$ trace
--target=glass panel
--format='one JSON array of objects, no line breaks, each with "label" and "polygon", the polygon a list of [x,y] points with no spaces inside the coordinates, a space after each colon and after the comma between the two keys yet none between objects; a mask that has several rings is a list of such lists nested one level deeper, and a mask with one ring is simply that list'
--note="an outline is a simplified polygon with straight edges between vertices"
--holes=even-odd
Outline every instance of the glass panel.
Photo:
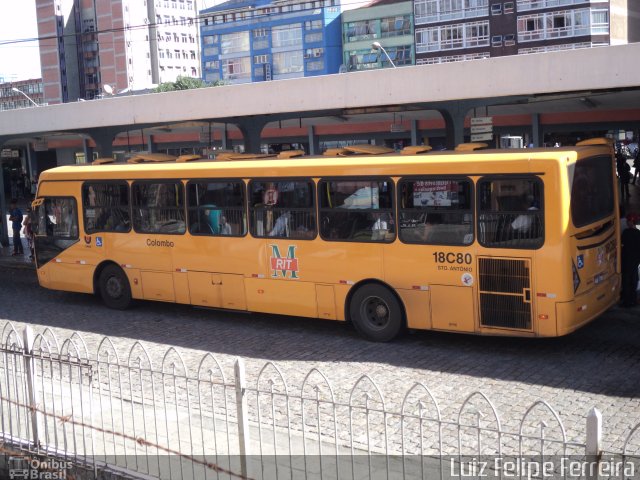
[{"label": "glass panel", "polygon": [[251,229],[253,235],[257,237],[272,237],[302,239],[313,239],[316,235],[315,207],[312,181],[287,181],[273,182],[253,181],[250,185],[250,203],[252,211]]},{"label": "glass panel", "polygon": [[134,213],[134,228],[137,232],[146,233],[184,234],[185,230],[183,187],[182,183],[164,182],[162,183],[134,183],[132,190]]},{"label": "glass panel", "polygon": [[84,183],[82,191],[84,214],[84,227],[86,233],[107,232],[127,232],[131,229],[129,202],[129,189],[127,183]]},{"label": "glass panel", "polygon": [[393,183],[386,180],[344,180],[342,181],[321,181],[319,185],[321,214],[321,235],[328,240],[338,240],[372,242],[391,242],[395,237],[395,220],[393,214]]},{"label": "glass panel", "polygon": [[40,267],[54,258],[60,253],[78,241],[78,229],[77,206],[74,198],[58,198],[45,198],[43,203],[35,209],[32,225],[37,262]]},{"label": "glass panel", "polygon": [[612,160],[608,155],[580,160],[575,164],[571,194],[571,210],[573,222],[576,227],[581,227],[607,217],[614,212],[614,204],[612,164]]},{"label": "glass panel", "polygon": [[491,180],[483,180],[479,182],[479,229],[478,234],[481,245],[492,247],[498,247],[532,249],[540,247],[544,239],[544,214],[541,208],[543,195],[542,182],[536,178],[503,178]]},{"label": "glass panel", "polygon": [[472,186],[470,181],[464,180],[426,179],[422,180],[406,181],[401,182],[400,230],[400,240],[410,243],[445,244],[456,245],[470,245],[473,241],[473,217],[471,204],[472,194]]},{"label": "glass panel", "polygon": [[190,233],[198,235],[224,235],[241,236],[246,234],[246,217],[244,211],[244,184],[240,182],[194,182],[187,185],[187,195]]}]

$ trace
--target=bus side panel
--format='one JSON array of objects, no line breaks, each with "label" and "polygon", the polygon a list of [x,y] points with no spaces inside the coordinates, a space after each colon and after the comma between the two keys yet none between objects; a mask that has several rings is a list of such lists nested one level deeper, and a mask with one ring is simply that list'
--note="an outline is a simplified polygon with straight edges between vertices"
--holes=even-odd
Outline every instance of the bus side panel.
[{"label": "bus side panel", "polygon": [[431,319],[431,314],[430,291],[396,289],[404,305],[407,321],[407,327],[411,329],[420,329],[424,330],[432,328]]},{"label": "bus side panel", "polygon": [[316,288],[314,283],[283,280],[277,280],[253,278],[245,278],[245,286],[247,306],[250,311],[309,317],[317,317],[316,294]]}]

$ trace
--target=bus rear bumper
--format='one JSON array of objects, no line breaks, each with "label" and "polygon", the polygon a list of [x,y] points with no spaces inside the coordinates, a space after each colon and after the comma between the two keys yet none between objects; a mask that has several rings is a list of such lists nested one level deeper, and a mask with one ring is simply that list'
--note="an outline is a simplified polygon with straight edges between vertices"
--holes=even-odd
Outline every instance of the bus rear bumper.
[{"label": "bus rear bumper", "polygon": [[569,302],[557,302],[556,307],[557,329],[557,336],[562,336],[573,332],[595,319],[617,303],[620,293],[620,274],[615,274],[600,285],[581,295]]}]

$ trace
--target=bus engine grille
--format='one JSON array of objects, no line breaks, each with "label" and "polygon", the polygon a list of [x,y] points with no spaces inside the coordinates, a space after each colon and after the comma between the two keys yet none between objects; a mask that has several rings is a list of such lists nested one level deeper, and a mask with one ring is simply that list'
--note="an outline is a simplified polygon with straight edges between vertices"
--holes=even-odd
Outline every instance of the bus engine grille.
[{"label": "bus engine grille", "polygon": [[479,277],[481,325],[490,327],[524,329],[530,330],[532,325],[531,315],[530,261],[525,259],[502,259],[479,257]]}]

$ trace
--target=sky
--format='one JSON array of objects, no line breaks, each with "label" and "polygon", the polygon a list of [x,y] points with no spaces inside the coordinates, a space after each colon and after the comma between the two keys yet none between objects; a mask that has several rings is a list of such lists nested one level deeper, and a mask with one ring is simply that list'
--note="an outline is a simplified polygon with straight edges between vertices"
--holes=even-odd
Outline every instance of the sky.
[{"label": "sky", "polygon": [[[0,77],[4,77],[5,81],[28,79],[41,77],[39,51],[37,41],[15,43],[6,43],[17,40],[32,38],[38,38],[35,0],[0,0],[0,53]],[[215,0],[201,0],[197,3],[199,9],[208,8],[220,2]]]}]

